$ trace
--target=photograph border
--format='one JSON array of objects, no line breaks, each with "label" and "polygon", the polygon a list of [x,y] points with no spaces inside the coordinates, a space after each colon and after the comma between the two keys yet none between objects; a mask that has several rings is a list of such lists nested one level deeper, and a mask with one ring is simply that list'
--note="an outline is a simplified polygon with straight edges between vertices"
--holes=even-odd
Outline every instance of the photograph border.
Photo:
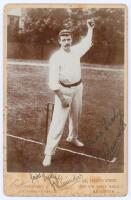
[{"label": "photograph border", "polygon": [[[54,189],[50,188],[49,191],[44,191],[42,188],[50,187],[45,181],[43,181],[43,173],[39,174],[40,178],[38,178],[38,182],[34,185],[31,179],[31,174],[38,175],[38,173],[13,173],[7,172],[7,126],[7,80],[7,39],[6,41],[7,35],[7,12],[9,8],[19,7],[26,8],[38,8],[40,5],[40,8],[90,8],[94,7],[105,8],[109,7],[110,8],[125,8],[125,32],[124,55],[124,123],[128,126],[128,107],[127,103],[128,93],[127,83],[128,79],[128,21],[127,23],[128,15],[128,9],[126,5],[122,4],[102,4],[98,3],[94,4],[78,4],[80,3],[75,4],[71,3],[63,4],[44,4],[46,3],[40,4],[36,4],[29,3],[31,4],[9,4],[5,6],[4,11],[4,149],[4,161],[3,159],[4,167],[4,194],[11,196],[123,196],[127,194],[128,164],[128,157],[127,159],[128,151],[128,142],[127,126],[124,132],[124,173],[109,173],[111,174],[105,173],[84,173],[84,182],[80,180],[78,184],[74,184],[74,186],[65,190],[54,191]],[[94,177],[101,179],[107,179],[111,178],[117,181],[119,188],[114,188],[113,194],[101,192],[97,194],[93,193],[91,189],[91,184],[90,180]],[[74,178],[79,179],[82,173],[57,173],[57,175],[63,176],[64,181],[68,180],[72,180]],[[38,190],[38,185],[43,186]],[[87,189],[87,182],[90,187]],[[56,172],[52,174],[55,176]],[[101,183],[96,184],[102,184]],[[44,179],[45,180],[45,176]]]}]

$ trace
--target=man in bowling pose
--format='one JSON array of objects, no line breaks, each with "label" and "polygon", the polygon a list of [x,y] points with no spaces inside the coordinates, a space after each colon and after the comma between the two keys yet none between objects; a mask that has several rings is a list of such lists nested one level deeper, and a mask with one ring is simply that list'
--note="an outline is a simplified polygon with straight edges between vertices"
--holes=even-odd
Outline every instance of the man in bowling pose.
[{"label": "man in bowling pose", "polygon": [[49,75],[49,85],[50,89],[54,91],[55,99],[53,115],[48,134],[47,141],[44,153],[45,157],[43,161],[43,166],[47,166],[51,165],[51,159],[53,154],[55,154],[55,151],[60,141],[66,121],[69,115],[69,132],[66,141],[73,144],[78,147],[81,147],[85,145],[78,139],[78,129],[79,123],[82,107],[82,102],[83,84],[81,78],[81,71],[80,58],[91,48],[92,44],[92,39],[94,24],[94,20],[87,20],[88,31],[86,35],[80,42],[75,45],[72,45],[72,36],[70,30],[61,30],[59,33],[59,39],[60,49],[55,52],[50,58]]}]

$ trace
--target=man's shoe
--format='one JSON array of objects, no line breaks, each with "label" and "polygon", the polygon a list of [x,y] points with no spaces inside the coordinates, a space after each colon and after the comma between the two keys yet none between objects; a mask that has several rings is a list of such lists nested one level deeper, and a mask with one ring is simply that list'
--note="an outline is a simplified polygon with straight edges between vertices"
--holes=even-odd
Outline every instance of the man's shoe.
[{"label": "man's shoe", "polygon": [[77,139],[73,139],[67,138],[66,141],[75,145],[75,146],[82,147],[85,145]]},{"label": "man's shoe", "polygon": [[44,167],[49,166],[51,165],[51,155],[45,155],[45,157],[42,164],[44,165],[42,166],[46,166]]}]

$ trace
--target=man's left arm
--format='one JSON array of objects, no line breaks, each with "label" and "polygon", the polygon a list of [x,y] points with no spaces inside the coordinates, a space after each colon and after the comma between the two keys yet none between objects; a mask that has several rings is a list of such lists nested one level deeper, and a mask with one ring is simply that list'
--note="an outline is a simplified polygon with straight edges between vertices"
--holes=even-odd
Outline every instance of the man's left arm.
[{"label": "man's left arm", "polygon": [[74,51],[75,49],[81,58],[91,47],[92,45],[92,38],[94,26],[94,21],[87,20],[87,23],[88,31],[85,37],[77,44],[72,47],[74,47]]}]

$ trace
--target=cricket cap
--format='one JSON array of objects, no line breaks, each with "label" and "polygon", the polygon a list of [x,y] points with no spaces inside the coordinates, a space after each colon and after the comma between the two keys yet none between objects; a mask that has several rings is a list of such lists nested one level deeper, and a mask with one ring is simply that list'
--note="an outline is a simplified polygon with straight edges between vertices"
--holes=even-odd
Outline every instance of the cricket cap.
[{"label": "cricket cap", "polygon": [[64,29],[59,32],[59,36],[67,36],[71,35],[71,30]]}]

